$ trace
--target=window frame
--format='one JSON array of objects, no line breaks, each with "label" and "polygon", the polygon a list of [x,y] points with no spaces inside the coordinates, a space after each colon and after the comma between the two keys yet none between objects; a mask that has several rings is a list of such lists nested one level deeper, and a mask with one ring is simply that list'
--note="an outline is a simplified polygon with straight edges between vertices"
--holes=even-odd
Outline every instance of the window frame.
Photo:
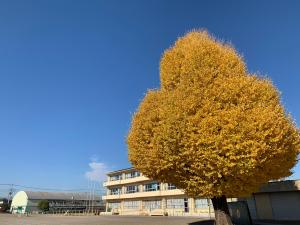
[{"label": "window frame", "polygon": [[[158,182],[153,182],[145,184],[144,184],[143,188],[144,192],[159,191],[160,191],[160,183]],[[151,186],[154,185],[154,187],[150,187],[151,184]]]},{"label": "window frame", "polygon": [[129,185],[127,186],[126,187],[125,193],[127,194],[140,192],[139,191],[139,186],[137,185]]}]

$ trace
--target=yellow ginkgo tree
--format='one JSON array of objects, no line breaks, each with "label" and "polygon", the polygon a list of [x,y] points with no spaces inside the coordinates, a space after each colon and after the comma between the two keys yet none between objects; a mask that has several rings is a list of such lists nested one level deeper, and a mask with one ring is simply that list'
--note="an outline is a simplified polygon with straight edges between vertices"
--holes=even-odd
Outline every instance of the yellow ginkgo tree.
[{"label": "yellow ginkgo tree", "polygon": [[269,79],[260,77],[249,73],[242,58],[231,45],[218,41],[205,31],[192,31],[176,41],[175,45],[165,51],[160,63],[160,75],[161,85],[159,89],[149,90],[133,117],[127,140],[128,144],[129,158],[133,165],[149,178],[174,184],[190,196],[211,198],[215,210],[216,224],[232,224],[229,215],[226,197],[233,197],[246,196],[256,191],[263,184],[270,180],[282,178],[291,175],[291,170],[296,162],[300,147],[300,138],[299,131],[291,117],[285,110],[280,100],[280,94]]}]

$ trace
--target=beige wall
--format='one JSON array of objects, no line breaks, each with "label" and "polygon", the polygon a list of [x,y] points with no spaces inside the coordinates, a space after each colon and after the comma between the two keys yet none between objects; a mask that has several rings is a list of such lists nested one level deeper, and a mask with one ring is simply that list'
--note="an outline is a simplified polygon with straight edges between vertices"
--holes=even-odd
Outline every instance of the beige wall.
[{"label": "beige wall", "polygon": [[[110,195],[108,191],[106,196],[103,196],[103,200],[106,200],[107,204],[107,208],[109,202],[121,202],[120,207],[113,211],[125,215],[149,215],[154,211],[157,213],[165,214],[177,216],[192,215],[208,217],[212,217],[213,212],[212,208],[208,208],[195,209],[195,200],[186,196],[183,191],[178,189],[168,190],[168,185],[165,183],[160,183],[160,190],[155,191],[151,191],[145,192],[143,189],[145,184],[151,182],[151,180],[141,174],[142,175],[138,177],[130,178],[125,179],[125,173],[129,172],[135,169],[130,169],[110,174],[112,175],[121,174],[122,176],[122,180],[117,180],[113,181],[108,177],[107,181],[103,185],[109,189],[113,187],[121,188],[122,193],[115,195]],[[171,198],[181,199],[188,198],[188,212],[185,211],[184,205],[182,208],[167,208],[167,200]],[[161,208],[152,210],[146,209],[143,202],[147,200],[160,200]],[[124,201],[139,201],[139,207],[133,209],[129,209],[124,207]],[[133,193],[125,193],[126,185],[139,185],[139,192]]]},{"label": "beige wall", "polygon": [[[126,199],[122,199],[118,201],[112,200],[107,201],[107,206],[109,202],[121,202],[120,208],[117,209],[119,210],[114,210],[114,212],[118,212],[121,215],[150,215],[154,210],[154,212],[162,215],[167,213],[170,216],[193,216],[208,217],[212,217],[214,216],[213,209],[214,208],[210,207],[198,209],[195,208],[195,200],[184,195],[179,195],[179,196],[157,197],[138,198]],[[185,198],[189,199],[188,200],[188,206],[189,212],[185,212],[185,211],[184,207],[180,208],[167,208],[167,200],[170,199],[183,199]],[[144,205],[144,201],[152,201],[154,200],[160,200],[161,202],[161,208],[159,209],[150,210],[145,208]],[[129,209],[124,207],[124,202],[127,201],[139,201],[139,206],[135,209]]]}]

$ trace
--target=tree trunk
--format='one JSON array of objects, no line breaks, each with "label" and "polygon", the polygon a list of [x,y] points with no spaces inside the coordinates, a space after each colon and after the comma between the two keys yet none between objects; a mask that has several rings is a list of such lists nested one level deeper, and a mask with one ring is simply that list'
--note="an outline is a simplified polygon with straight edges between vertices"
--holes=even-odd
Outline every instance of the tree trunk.
[{"label": "tree trunk", "polygon": [[213,197],[212,200],[213,205],[215,214],[215,225],[233,225],[231,219],[229,212],[227,201],[226,197],[224,195],[220,197]]}]

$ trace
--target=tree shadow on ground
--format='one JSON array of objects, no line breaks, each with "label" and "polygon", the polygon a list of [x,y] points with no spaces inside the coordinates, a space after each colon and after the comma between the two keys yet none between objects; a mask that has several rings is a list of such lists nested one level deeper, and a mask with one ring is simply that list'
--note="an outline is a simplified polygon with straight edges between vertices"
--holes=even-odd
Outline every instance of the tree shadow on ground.
[{"label": "tree shadow on ground", "polygon": [[216,221],[212,220],[204,220],[206,221],[201,220],[203,221],[198,221],[190,223],[187,224],[190,225],[214,225],[214,222]]}]

